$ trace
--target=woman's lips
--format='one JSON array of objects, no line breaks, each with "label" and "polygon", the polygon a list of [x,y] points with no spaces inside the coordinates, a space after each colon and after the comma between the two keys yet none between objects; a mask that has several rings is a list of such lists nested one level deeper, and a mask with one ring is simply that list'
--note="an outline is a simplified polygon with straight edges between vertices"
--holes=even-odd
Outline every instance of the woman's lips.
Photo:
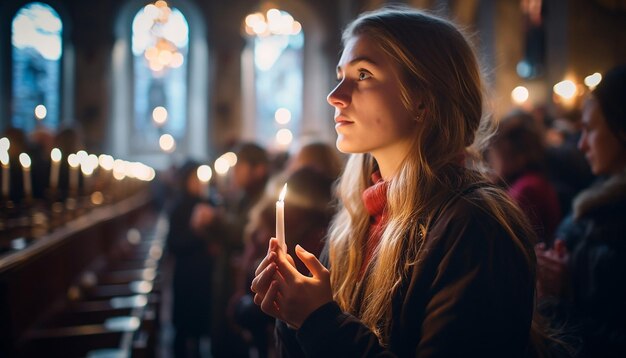
[{"label": "woman's lips", "polygon": [[346,117],[340,115],[335,118],[335,128],[337,128],[349,125],[354,123],[346,118]]}]

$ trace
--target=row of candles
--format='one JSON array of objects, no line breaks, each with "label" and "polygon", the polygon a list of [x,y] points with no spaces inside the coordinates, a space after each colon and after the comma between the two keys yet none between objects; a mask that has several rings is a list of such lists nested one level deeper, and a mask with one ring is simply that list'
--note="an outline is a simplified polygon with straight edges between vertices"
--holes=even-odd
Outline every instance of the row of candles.
[{"label": "row of candles", "polygon": [[[74,192],[78,191],[79,174],[78,167],[86,179],[90,178],[95,170],[99,167],[108,172],[112,172],[113,177],[117,180],[122,180],[127,177],[134,178],[144,181],[152,181],[156,175],[154,169],[139,162],[129,162],[114,158],[110,155],[102,154],[98,157],[94,154],[89,154],[85,151],[68,154],[67,160],[70,168],[69,183],[69,190]],[[3,137],[0,141],[0,162],[2,166],[2,196],[8,199],[10,182],[10,164],[8,152],[10,145],[9,138]],[[285,184],[276,203],[276,236],[281,246],[286,250],[284,230],[284,201],[288,184]],[[51,163],[49,185],[51,190],[57,190],[59,182],[60,166],[62,158],[62,152],[57,148],[52,148],[50,155]],[[19,159],[23,172],[23,180],[24,194],[27,199],[32,199],[31,167],[32,163],[29,155],[21,152]],[[228,152],[218,158],[214,164],[216,172],[221,175],[225,175],[231,167],[236,164],[237,159],[234,153]],[[209,165],[200,165],[197,170],[198,179],[202,182],[205,188],[204,192],[208,197],[208,186],[213,173]]]},{"label": "row of candles", "polygon": [[[156,174],[153,168],[138,162],[130,162],[119,159],[114,159],[111,155],[103,154],[97,156],[82,150],[76,153],[72,153],[67,156],[67,161],[70,169],[68,186],[71,193],[76,193],[78,189],[81,172],[86,183],[98,168],[102,168],[106,172],[112,172],[113,178],[120,181],[127,177],[131,178],[135,178],[142,181],[149,181],[153,180]],[[2,196],[8,200],[10,189],[10,164],[8,151],[10,147],[10,142],[8,138],[4,137],[0,139],[0,162],[2,166]],[[58,188],[61,162],[63,157],[61,150],[57,148],[53,148],[50,153],[51,164],[50,168],[49,187],[54,193]],[[21,153],[19,156],[19,161],[22,168],[24,195],[26,199],[31,199],[33,192],[32,188],[31,169],[32,162],[28,153]]]}]

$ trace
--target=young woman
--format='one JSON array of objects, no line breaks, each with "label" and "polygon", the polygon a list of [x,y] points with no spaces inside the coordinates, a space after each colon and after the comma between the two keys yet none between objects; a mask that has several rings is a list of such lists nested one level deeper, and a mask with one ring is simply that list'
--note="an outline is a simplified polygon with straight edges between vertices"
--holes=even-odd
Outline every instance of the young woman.
[{"label": "young woman", "polygon": [[310,278],[297,272],[290,256],[285,254],[272,238],[267,255],[258,267],[252,286],[256,302],[267,313],[279,319],[278,336],[282,356],[350,357],[365,356],[474,357],[519,357],[528,354],[533,309],[535,260],[532,247],[533,235],[523,215],[500,189],[490,186],[480,172],[465,167],[467,148],[475,142],[484,115],[480,73],[475,56],[467,40],[453,24],[425,13],[406,9],[384,9],[360,16],[344,32],[344,50],[337,67],[338,84],[328,97],[328,102],[334,107],[338,149],[351,155],[338,186],[339,210],[332,222],[327,242],[327,270],[313,255],[298,246],[295,253],[313,274]]}]

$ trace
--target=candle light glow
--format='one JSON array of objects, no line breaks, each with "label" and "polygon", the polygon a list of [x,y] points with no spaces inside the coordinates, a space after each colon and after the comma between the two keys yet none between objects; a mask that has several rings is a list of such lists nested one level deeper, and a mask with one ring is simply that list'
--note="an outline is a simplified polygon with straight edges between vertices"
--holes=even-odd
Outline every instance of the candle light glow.
[{"label": "candle light glow", "polygon": [[62,158],[62,152],[57,148],[53,148],[50,155],[51,157],[51,161],[50,180],[49,185],[52,190],[56,190],[58,186],[59,175],[60,169],[60,162]]},{"label": "candle light glow", "polygon": [[10,141],[7,137],[3,137],[1,138],[0,139],[0,151],[8,151],[10,148]]},{"label": "candle light glow", "polygon": [[23,170],[23,177],[24,193],[26,198],[29,199],[32,197],[32,184],[30,170],[31,164],[31,160],[28,154],[22,152],[19,156],[20,165],[21,163]]},{"label": "candle light glow", "polygon": [[208,198],[209,192],[209,182],[212,176],[212,172],[211,168],[207,165],[200,165],[197,170],[197,176],[202,185],[202,195],[204,198]]},{"label": "candle light glow", "polygon": [[79,158],[76,154],[73,153],[69,155],[67,160],[70,167],[69,185],[69,189],[73,194],[77,193],[78,185],[78,177],[79,173],[78,172],[80,163]]},{"label": "candle light glow", "polygon": [[[0,151],[0,161],[2,165],[2,194],[5,199],[8,199],[9,195],[9,183],[10,179],[9,170],[9,156],[7,151]],[[2,138],[5,139],[7,138]]]}]

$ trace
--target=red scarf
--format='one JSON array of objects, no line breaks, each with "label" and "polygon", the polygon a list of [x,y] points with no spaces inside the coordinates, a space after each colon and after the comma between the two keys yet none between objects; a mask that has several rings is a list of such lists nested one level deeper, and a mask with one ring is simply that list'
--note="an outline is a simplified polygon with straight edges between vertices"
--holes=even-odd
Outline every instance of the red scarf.
[{"label": "red scarf", "polygon": [[372,173],[372,181],[374,184],[366,189],[362,194],[362,199],[366,209],[370,215],[370,226],[368,232],[368,237],[364,248],[363,257],[364,257],[360,271],[360,277],[363,277],[367,266],[372,259],[375,250],[379,244],[387,221],[386,213],[387,195],[387,191],[389,183],[383,180],[379,172]]}]

